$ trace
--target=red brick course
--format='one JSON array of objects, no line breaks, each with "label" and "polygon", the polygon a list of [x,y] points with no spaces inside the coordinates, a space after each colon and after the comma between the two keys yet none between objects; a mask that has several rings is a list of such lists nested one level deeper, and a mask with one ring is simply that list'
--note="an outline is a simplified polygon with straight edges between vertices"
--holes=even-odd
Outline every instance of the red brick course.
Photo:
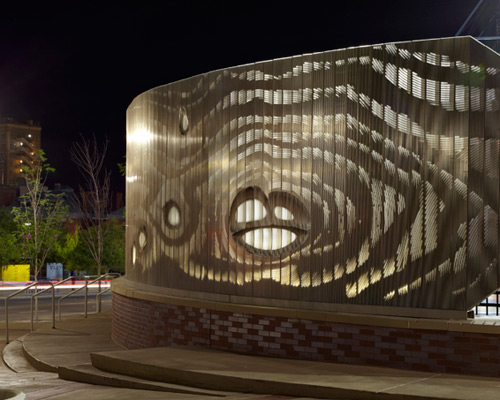
[{"label": "red brick course", "polygon": [[112,337],[118,343],[129,349],[178,345],[187,346],[201,346],[240,353],[342,363],[381,366],[434,372],[455,373],[500,377],[500,335],[491,334],[417,329],[404,329],[296,319],[281,317],[253,315],[174,305],[130,298],[113,293],[113,316]]}]

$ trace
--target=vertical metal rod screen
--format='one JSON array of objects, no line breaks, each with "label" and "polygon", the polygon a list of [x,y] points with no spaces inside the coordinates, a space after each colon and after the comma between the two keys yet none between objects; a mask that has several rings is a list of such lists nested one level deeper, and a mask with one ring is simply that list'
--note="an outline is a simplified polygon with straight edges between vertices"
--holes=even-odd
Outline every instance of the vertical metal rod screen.
[{"label": "vertical metal rod screen", "polygon": [[150,90],[136,97],[127,111],[127,277],[134,281],[162,287],[230,295],[315,302],[453,310],[468,310],[499,286],[498,255],[500,56],[469,37],[359,47],[292,57],[211,72]]}]

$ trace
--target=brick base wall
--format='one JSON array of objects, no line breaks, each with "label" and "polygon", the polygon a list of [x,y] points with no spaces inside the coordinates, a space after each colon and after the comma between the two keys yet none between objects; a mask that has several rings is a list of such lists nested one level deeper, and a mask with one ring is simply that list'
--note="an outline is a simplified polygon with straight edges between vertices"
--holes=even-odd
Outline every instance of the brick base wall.
[{"label": "brick base wall", "polygon": [[454,373],[500,377],[500,335],[492,334],[419,329],[406,329],[352,324],[238,313],[175,305],[125,297],[113,292],[113,318],[112,337],[119,344],[130,349],[176,345],[201,346],[247,354],[364,365],[380,366],[433,372]]}]

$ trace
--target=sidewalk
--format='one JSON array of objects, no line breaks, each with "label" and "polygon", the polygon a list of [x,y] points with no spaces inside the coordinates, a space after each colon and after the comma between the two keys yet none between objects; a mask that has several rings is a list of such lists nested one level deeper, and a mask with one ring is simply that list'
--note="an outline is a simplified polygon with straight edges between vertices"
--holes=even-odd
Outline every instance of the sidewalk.
[{"label": "sidewalk", "polygon": [[[56,329],[41,327],[24,338],[24,348],[31,362],[43,371],[56,371],[60,367],[78,370],[77,366],[86,365],[90,368],[97,367],[110,373],[136,377],[131,379],[147,379],[212,390],[254,393],[248,394],[226,393],[225,398],[270,399],[280,395],[292,398],[393,399],[498,399],[500,391],[500,379],[455,375],[437,374],[382,368],[247,356],[198,348],[162,348],[138,350],[124,350],[110,339],[111,323],[111,313],[90,315],[88,319],[80,318],[69,319],[58,324]],[[72,383],[76,386],[74,391],[54,397],[26,397],[30,399],[52,398],[77,400],[81,398],[129,398],[175,398],[184,399],[207,398],[189,394],[140,391],[116,388],[108,388],[80,383]]]},{"label": "sidewalk", "polygon": [[[18,373],[11,370],[0,359],[0,389],[15,389],[24,392],[27,400],[57,399],[62,400],[80,400],[121,399],[125,400],[140,399],[193,400],[208,397],[172,392],[163,392],[104,386],[72,381],[59,378],[57,372],[44,372],[44,370],[55,370],[56,365],[67,366],[75,364],[90,363],[90,352],[97,350],[122,349],[110,340],[111,314],[107,312],[102,314],[91,314],[88,319],[80,317],[65,320],[58,322],[55,329],[50,329],[50,323],[41,323],[36,326],[37,330],[24,338],[22,336],[30,333],[30,322],[16,322],[10,323],[10,346],[16,345],[19,340],[26,341],[26,347],[30,348],[31,354],[25,354],[30,358],[39,357],[38,367],[44,368],[40,372],[34,368],[25,368]],[[228,400],[261,400],[262,396],[228,393],[224,398]],[[17,360],[8,360],[13,364],[21,365],[26,364],[22,351],[17,352],[10,350],[8,357],[17,357]],[[5,348],[5,328],[0,326],[0,351]],[[38,347],[34,352],[32,346]]]}]

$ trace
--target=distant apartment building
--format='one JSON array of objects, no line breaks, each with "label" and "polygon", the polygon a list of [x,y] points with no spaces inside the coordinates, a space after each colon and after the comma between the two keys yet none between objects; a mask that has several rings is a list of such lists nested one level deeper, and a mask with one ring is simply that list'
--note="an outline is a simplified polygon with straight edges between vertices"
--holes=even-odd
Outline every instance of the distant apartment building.
[{"label": "distant apartment building", "polygon": [[25,123],[18,122],[10,118],[2,118],[0,121],[0,184],[11,186],[19,186],[23,184],[22,166],[31,164],[37,151],[41,147],[41,126],[33,121],[28,121]]}]

